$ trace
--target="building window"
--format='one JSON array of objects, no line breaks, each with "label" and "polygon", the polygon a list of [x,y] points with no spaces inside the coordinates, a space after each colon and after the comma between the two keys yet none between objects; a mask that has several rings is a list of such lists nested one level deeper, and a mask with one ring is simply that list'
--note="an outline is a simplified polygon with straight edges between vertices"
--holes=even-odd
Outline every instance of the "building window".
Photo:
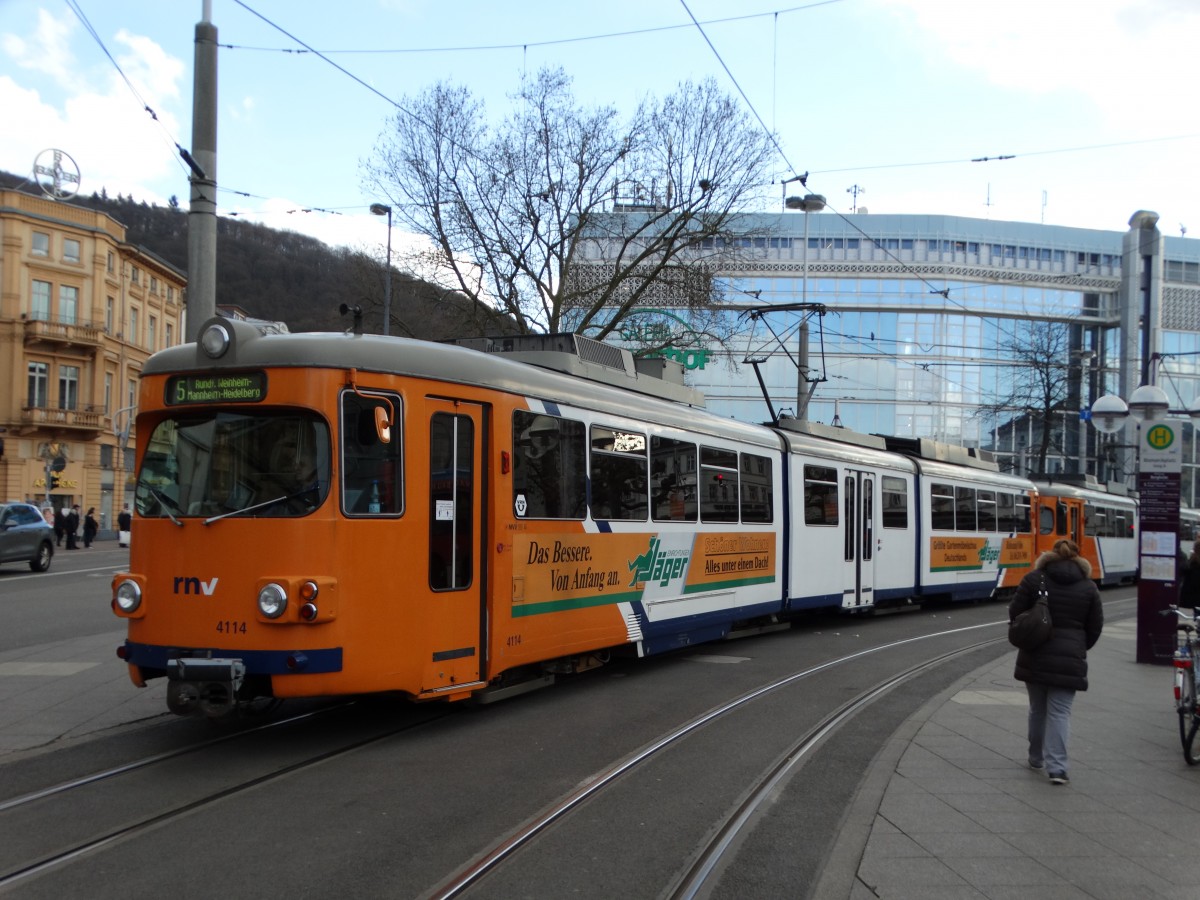
[{"label": "building window", "polygon": [[49,256],[50,239],[48,233],[32,232],[32,244],[31,251],[33,255],[40,256]]},{"label": "building window", "polygon": [[65,324],[75,324],[77,312],[78,288],[72,286],[60,285],[59,294],[59,321]]},{"label": "building window", "polygon": [[115,311],[115,300],[112,296],[108,296],[106,301],[105,320],[105,328],[107,334],[113,334],[113,327]]},{"label": "building window", "polygon": [[140,284],[140,270],[135,266],[131,266],[131,282],[135,285]]},{"label": "building window", "polygon": [[165,324],[165,339],[164,346],[169,347],[173,346],[173,325],[169,322]]},{"label": "building window", "polygon": [[31,408],[45,408],[48,403],[48,364],[44,362],[29,362],[27,368],[27,406]]},{"label": "building window", "polygon": [[150,290],[152,294],[158,294],[158,280],[155,276],[151,276],[150,283]]},{"label": "building window", "polygon": [[167,298],[168,302],[174,302],[174,290],[173,286],[169,285],[167,287]]},{"label": "building window", "polygon": [[148,316],[148,346],[151,351],[156,350],[157,326],[157,318],[154,316]]},{"label": "building window", "polygon": [[112,408],[112,395],[114,383],[113,373],[106,371],[104,383],[104,411],[106,415],[111,414]]},{"label": "building window", "polygon": [[63,257],[66,262],[76,263],[80,262],[80,242],[75,239],[64,239],[63,244]]},{"label": "building window", "polygon": [[129,342],[136,344],[139,342],[140,333],[139,310],[135,308],[130,309],[129,329],[129,333],[126,337]]},{"label": "building window", "polygon": [[114,255],[112,251],[108,251],[107,256],[107,272],[111,274],[114,272]]},{"label": "building window", "polygon": [[134,379],[129,379],[127,386],[127,397],[126,406],[131,410],[136,407],[137,391],[137,381]]},{"label": "building window", "polygon": [[51,286],[49,282],[34,280],[32,284],[30,318],[39,321],[48,321],[50,317],[50,306]]},{"label": "building window", "polygon": [[76,366],[59,366],[59,408],[73,410],[78,408],[78,394],[80,369]]}]

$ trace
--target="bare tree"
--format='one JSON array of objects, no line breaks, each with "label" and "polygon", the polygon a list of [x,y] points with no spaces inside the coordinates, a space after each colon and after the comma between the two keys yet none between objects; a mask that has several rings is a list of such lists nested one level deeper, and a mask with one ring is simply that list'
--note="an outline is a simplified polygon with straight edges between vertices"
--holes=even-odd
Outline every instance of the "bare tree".
[{"label": "bare tree", "polygon": [[1070,326],[1061,322],[1013,320],[1011,324],[1011,337],[1000,343],[1000,353],[1012,361],[1012,368],[1002,368],[998,377],[994,402],[980,408],[980,412],[1016,428],[1031,423],[1034,435],[1034,462],[1031,471],[1045,472],[1047,457],[1052,448],[1064,453],[1063,431],[1057,427],[1067,412],[1076,412],[1079,404],[1078,382],[1080,367],[1078,357],[1072,354]]},{"label": "bare tree", "polygon": [[373,191],[387,194],[404,227],[428,238],[433,249],[405,266],[426,273],[433,263],[461,293],[508,317],[519,332],[575,330],[603,339],[637,309],[656,305],[705,310],[717,296],[712,273],[745,252],[744,218],[769,182],[773,143],[712,81],[683,84],[662,102],[647,98],[625,122],[612,107],[583,108],[573,97],[569,78],[560,70],[542,70],[516,94],[513,112],[496,126],[489,123],[483,105],[466,89],[441,83],[402,104],[404,110],[392,118],[365,173]]}]

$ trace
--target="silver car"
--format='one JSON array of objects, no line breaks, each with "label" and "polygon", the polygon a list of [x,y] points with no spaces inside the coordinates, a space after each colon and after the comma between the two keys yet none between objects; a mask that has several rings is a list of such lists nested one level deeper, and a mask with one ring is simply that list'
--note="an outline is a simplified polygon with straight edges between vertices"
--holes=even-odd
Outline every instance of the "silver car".
[{"label": "silver car", "polygon": [[0,503],[0,564],[15,562],[27,562],[34,572],[44,572],[49,568],[54,551],[54,530],[37,508],[30,504],[21,502]]}]

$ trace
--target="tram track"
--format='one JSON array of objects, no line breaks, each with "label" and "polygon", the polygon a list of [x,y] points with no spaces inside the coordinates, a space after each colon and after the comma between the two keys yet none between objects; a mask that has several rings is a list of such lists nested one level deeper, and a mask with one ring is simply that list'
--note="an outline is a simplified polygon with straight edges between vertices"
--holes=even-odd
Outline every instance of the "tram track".
[{"label": "tram track", "polygon": [[[796,776],[813,752],[835,733],[899,686],[988,648],[1010,649],[1003,634],[955,647],[891,673],[860,690],[854,697],[823,714],[786,745],[770,764],[741,785],[741,798],[707,826],[707,834],[675,874],[647,894],[670,900],[685,900],[712,895],[713,884],[763,810],[772,803],[788,780]],[[422,896],[422,900],[448,900],[459,896],[496,896],[488,880],[555,828],[570,828],[569,818],[648,764],[659,761],[688,738],[721,719],[775,693],[825,673],[922,642],[1002,626],[1004,619],[901,639],[821,662],[739,695],[672,730],[590,778],[577,789],[550,805]],[[1127,600],[1114,600],[1109,607],[1119,615],[1128,613]],[[567,891],[561,884],[554,889]]]},{"label": "tram track", "polygon": [[327,707],[280,719],[221,735],[95,772],[11,798],[0,801],[0,814],[46,798],[80,789],[114,777],[168,761],[218,745],[245,738],[264,731],[280,728],[350,707],[355,701],[346,701]]},{"label": "tram track", "polygon": [[[0,892],[32,897],[61,896],[109,871],[140,872],[142,892],[167,886],[172,856],[187,847],[220,848],[244,891],[285,890],[320,895],[348,877],[358,887],[349,894],[436,897],[505,896],[519,884],[529,896],[559,896],[584,883],[583,896],[723,897],[748,864],[744,849],[763,840],[763,811],[796,805],[776,799],[825,778],[830,747],[863,730],[890,735],[909,710],[978,664],[970,655],[1005,646],[997,607],[891,616],[890,635],[848,618],[796,633],[696,649],[653,665],[632,660],[625,671],[585,678],[514,704],[457,712],[458,707],[360,704],[332,722],[316,717],[345,707],[323,709],[146,757],[0,802],[0,822],[12,839],[0,848]],[[318,851],[308,866],[266,864],[247,881],[263,823],[283,828],[313,847],[337,846],[348,835],[359,835],[339,851]],[[594,868],[628,867],[619,888],[546,863],[564,859],[563,847],[587,850]],[[863,759],[837,755],[836,766],[859,778],[871,755]],[[661,696],[670,706],[633,707],[636,697]],[[653,842],[670,837],[641,854],[629,851],[629,841]],[[612,743],[597,741],[608,724],[614,729]],[[740,648],[752,657],[714,656]],[[716,666],[719,660],[748,662],[734,668]],[[948,617],[971,623],[948,629]]]},{"label": "tram track", "polygon": [[[836,667],[879,653],[928,639],[991,627],[995,622],[887,643],[809,667],[728,701],[668,733],[631,756],[616,763],[512,833],[477,860],[447,878],[441,885],[425,896],[429,900],[450,900],[479,885],[520,849],[633,770],[672,748],[675,744],[718,719],[769,694]],[[990,638],[929,659],[880,681],[809,728],[784,754],[782,760],[760,776],[759,782],[748,789],[748,797],[717,828],[713,839],[703,848],[682,879],[662,896],[679,899],[696,897],[740,832],[783,779],[789,776],[810,750],[848,718],[856,714],[897,685],[925,671],[976,650],[1002,642],[1004,638]]]},{"label": "tram track", "polygon": [[[267,769],[154,811],[145,810],[125,815],[125,821],[92,829],[93,833],[67,841],[65,846],[30,854],[30,858],[15,864],[7,859],[0,874],[0,891],[6,891],[29,879],[66,865],[84,856],[158,828],[211,805],[333,761],[385,740],[423,728],[451,714],[446,707],[422,707],[414,720],[373,731],[350,741],[334,741],[335,746],[307,754],[284,764],[267,764]],[[149,756],[0,802],[0,822],[7,834],[46,833],[44,829],[25,827],[14,821],[22,811],[54,804],[76,803],[75,795],[102,784],[107,784],[237,740],[250,740],[306,722],[318,717],[343,711],[355,705],[354,700],[325,708],[269,722],[233,733]],[[62,819],[56,808],[43,811],[39,818]]]}]

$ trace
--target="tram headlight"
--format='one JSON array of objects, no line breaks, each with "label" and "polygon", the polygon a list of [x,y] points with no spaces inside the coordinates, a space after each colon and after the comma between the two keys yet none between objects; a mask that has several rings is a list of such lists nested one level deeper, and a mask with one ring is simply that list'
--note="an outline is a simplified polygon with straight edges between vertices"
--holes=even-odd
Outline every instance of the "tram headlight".
[{"label": "tram headlight", "polygon": [[257,601],[259,610],[265,618],[274,619],[279,617],[285,612],[287,605],[287,593],[285,587],[273,582],[262,587],[259,591]]},{"label": "tram headlight", "polygon": [[114,593],[114,600],[118,608],[125,613],[132,613],[138,609],[142,600],[142,591],[137,582],[130,580],[125,580],[118,585]]},{"label": "tram headlight", "polygon": [[229,330],[223,325],[219,323],[214,323],[206,327],[200,336],[199,341],[205,353],[211,358],[215,359],[221,357],[227,350],[230,344],[231,338]]}]

